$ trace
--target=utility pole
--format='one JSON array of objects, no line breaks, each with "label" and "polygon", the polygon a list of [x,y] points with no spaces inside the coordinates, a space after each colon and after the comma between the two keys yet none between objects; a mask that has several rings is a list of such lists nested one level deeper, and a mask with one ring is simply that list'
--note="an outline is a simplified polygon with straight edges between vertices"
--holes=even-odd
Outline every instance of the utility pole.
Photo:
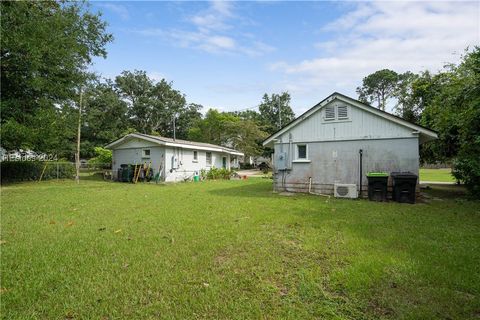
[{"label": "utility pole", "polygon": [[175,142],[176,138],[176,115],[174,112],[173,117],[173,139]]},{"label": "utility pole", "polygon": [[75,180],[78,184],[80,180],[79,174],[80,170],[80,149],[81,129],[82,108],[82,100],[83,94],[82,87],[80,87],[80,91],[79,110],[78,124],[77,135],[77,149],[75,157],[76,163],[76,173]]},{"label": "utility pole", "polygon": [[277,99],[277,103],[279,114],[279,129],[283,128],[282,127],[281,111],[280,97],[278,95]]}]

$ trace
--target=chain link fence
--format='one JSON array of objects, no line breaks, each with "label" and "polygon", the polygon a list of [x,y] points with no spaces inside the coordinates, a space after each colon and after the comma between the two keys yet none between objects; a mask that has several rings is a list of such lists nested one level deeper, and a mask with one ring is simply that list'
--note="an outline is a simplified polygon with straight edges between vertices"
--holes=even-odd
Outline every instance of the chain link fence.
[{"label": "chain link fence", "polygon": [[[62,180],[74,180],[76,175],[76,166],[75,162],[56,161],[1,161],[1,183],[8,183],[26,181]],[[85,162],[81,162],[80,169],[80,180],[112,180],[112,175],[111,164],[93,164]]]}]

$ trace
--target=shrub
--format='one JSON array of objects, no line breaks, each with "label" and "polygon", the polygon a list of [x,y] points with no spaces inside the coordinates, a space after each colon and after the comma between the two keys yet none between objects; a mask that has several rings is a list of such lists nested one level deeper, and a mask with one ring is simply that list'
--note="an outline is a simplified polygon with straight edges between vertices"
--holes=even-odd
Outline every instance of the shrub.
[{"label": "shrub", "polygon": [[58,178],[65,179],[65,178],[70,179],[74,177],[75,173],[75,168],[74,164],[70,163],[43,162],[37,161],[3,161],[1,164],[1,182],[11,182],[35,180],[39,179],[45,167],[45,169],[42,180],[54,179],[57,178],[57,167],[58,169]]},{"label": "shrub", "polygon": [[[222,179],[229,180],[235,171],[223,168],[220,169],[215,167],[212,167],[209,171],[205,173],[205,175],[206,179],[213,180]],[[202,171],[201,174],[202,176]]]},{"label": "shrub", "polygon": [[460,153],[459,157],[455,160],[452,173],[456,179],[464,183],[468,190],[471,196],[474,198],[480,199],[480,158],[478,153]]},{"label": "shrub", "polygon": [[103,168],[108,169],[106,168],[111,168],[112,160],[112,151],[104,148],[102,147],[95,147],[94,149],[96,156],[88,161],[88,163],[93,165],[100,166]]}]

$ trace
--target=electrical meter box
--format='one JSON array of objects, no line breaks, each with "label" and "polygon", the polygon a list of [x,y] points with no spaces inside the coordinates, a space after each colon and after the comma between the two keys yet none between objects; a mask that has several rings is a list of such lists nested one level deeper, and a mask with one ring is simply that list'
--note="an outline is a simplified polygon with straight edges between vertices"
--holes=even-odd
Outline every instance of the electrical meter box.
[{"label": "electrical meter box", "polygon": [[177,169],[178,167],[178,160],[176,156],[174,156],[176,155],[172,156],[171,161],[172,159],[171,168],[173,169]]},{"label": "electrical meter box", "polygon": [[277,170],[286,170],[287,168],[287,156],[286,152],[280,152],[276,157],[275,166]]}]

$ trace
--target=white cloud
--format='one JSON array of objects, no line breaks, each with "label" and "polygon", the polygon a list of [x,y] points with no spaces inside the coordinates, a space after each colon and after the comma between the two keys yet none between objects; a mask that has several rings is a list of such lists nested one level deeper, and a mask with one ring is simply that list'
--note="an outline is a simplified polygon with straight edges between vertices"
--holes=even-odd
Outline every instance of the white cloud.
[{"label": "white cloud", "polygon": [[102,3],[101,6],[113,12],[119,16],[123,20],[128,20],[130,17],[128,9],[125,6],[117,4],[111,3]]},{"label": "white cloud", "polygon": [[190,25],[194,27],[193,30],[184,29],[145,29],[136,32],[146,36],[159,36],[172,41],[177,46],[188,48],[192,48],[216,54],[244,54],[248,56],[258,56],[276,50],[273,47],[260,41],[248,34],[235,32],[235,26],[234,21],[239,20],[243,21],[244,19],[234,14],[234,2],[228,1],[212,1],[208,8],[188,17],[186,20]]},{"label": "white cloud", "polygon": [[480,41],[480,2],[369,2],[367,3],[357,3],[352,10],[333,22],[322,27],[322,32],[332,34],[334,38],[314,45],[319,51],[317,58],[293,62],[280,61],[272,64],[269,69],[283,73],[286,79],[282,85],[293,93],[315,96],[319,99],[335,90],[354,95],[356,87],[360,85],[363,77],[379,69],[388,68],[400,72],[409,70],[415,72],[427,69],[434,71],[441,69],[447,62],[456,62],[467,46],[478,45]]}]

